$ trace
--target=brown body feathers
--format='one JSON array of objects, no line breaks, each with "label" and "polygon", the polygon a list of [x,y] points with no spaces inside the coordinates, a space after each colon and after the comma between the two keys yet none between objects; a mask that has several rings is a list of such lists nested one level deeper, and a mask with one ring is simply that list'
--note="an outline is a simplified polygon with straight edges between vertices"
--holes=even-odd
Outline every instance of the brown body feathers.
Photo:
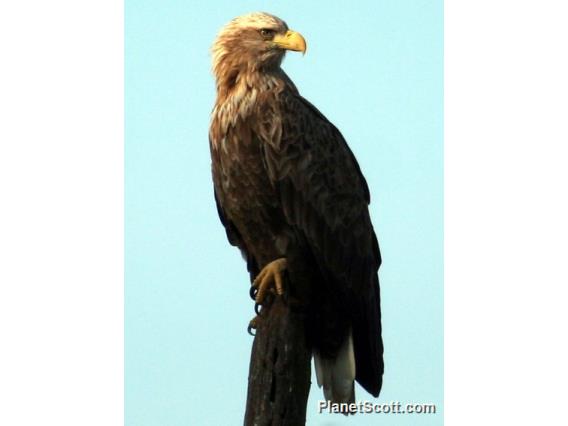
[{"label": "brown body feathers", "polygon": [[217,99],[212,115],[210,134],[213,180],[218,211],[230,242],[241,250],[253,279],[264,265],[277,258],[286,257],[291,267],[306,272],[311,288],[303,290],[310,295],[308,324],[314,352],[326,360],[333,360],[352,334],[356,380],[370,393],[377,396],[381,388],[383,368],[378,270],[381,260],[379,249],[368,211],[369,190],[357,162],[341,134],[313,105],[300,96],[296,88],[280,67],[285,50],[302,50],[297,38],[287,46],[277,41],[292,33],[282,20],[267,14],[253,14],[235,19],[221,31],[213,48],[213,69],[217,84]]}]

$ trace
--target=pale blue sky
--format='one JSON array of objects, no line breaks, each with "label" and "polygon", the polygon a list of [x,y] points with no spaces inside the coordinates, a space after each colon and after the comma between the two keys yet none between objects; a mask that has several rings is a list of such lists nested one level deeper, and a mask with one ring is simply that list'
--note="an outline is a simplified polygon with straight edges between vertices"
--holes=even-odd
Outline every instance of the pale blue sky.
[{"label": "pale blue sky", "polygon": [[[236,15],[259,10],[274,13],[307,38],[307,55],[288,54],[283,66],[304,96],[317,106],[342,132],[357,157],[371,189],[371,212],[383,255],[383,265],[380,270],[386,367],[381,402],[434,402],[443,411],[443,275],[442,58],[442,2],[409,0],[336,2],[264,1],[213,1],[207,2],[126,0],[126,162],[125,411],[127,426],[241,425],[244,412],[251,339],[245,328],[253,314],[246,267],[237,250],[228,245],[213,202],[207,131],[215,91],[210,69],[209,47],[219,28]],[[316,414],[316,405],[323,393],[313,384],[307,411],[309,425],[442,425],[442,415],[359,415],[352,417]],[[357,399],[373,399],[360,388],[356,389]]]}]

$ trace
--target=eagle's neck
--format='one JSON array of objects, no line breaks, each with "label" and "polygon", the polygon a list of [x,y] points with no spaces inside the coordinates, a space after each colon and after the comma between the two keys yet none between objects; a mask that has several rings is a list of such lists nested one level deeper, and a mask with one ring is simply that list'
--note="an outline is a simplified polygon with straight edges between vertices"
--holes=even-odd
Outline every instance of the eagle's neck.
[{"label": "eagle's neck", "polygon": [[217,99],[212,113],[211,134],[211,142],[215,146],[218,140],[222,138],[231,126],[235,126],[239,120],[243,121],[247,119],[253,114],[258,103],[269,96],[271,98],[277,97],[280,92],[286,88],[288,79],[282,70],[278,68],[273,70],[247,70],[243,72],[225,73],[217,77]]},{"label": "eagle's neck", "polygon": [[266,69],[247,68],[249,69],[234,69],[221,73],[216,76],[216,82],[217,96],[216,105],[223,104],[227,102],[241,102],[244,95],[254,92],[261,92],[268,91],[283,85],[283,72],[280,68],[276,68],[265,70]]}]

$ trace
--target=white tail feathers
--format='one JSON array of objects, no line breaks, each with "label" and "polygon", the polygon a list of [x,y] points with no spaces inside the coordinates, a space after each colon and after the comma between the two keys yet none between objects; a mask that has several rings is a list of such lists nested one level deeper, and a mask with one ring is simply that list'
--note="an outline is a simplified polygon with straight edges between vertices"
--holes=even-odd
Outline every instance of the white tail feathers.
[{"label": "white tail feathers", "polygon": [[351,329],[350,330],[335,359],[324,358],[316,352],[314,352],[314,361],[318,386],[323,387],[323,391],[325,399],[337,403],[350,403],[355,401],[354,396],[354,383],[356,370]]}]

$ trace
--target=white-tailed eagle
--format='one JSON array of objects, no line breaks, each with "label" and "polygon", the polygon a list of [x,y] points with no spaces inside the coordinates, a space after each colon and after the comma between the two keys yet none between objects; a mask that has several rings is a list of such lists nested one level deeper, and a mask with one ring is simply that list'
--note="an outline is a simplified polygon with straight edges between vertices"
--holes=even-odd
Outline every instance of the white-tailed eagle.
[{"label": "white-tailed eagle", "polygon": [[286,50],[305,52],[307,43],[300,34],[290,30],[284,21],[267,13],[254,13],[236,18],[221,30],[212,48],[213,64],[217,93],[209,134],[215,197],[219,214],[231,244],[239,247],[246,260],[253,284],[257,289],[256,302],[262,303],[269,287],[281,295],[285,290],[283,272],[294,268],[308,275],[310,284],[307,326],[314,354],[318,384],[323,387],[326,399],[336,402],[354,401],[354,379],[373,396],[378,396],[382,385],[383,357],[378,271],[381,261],[379,248],[368,211],[369,189],[353,154],[338,129],[304,98],[281,68]]}]

